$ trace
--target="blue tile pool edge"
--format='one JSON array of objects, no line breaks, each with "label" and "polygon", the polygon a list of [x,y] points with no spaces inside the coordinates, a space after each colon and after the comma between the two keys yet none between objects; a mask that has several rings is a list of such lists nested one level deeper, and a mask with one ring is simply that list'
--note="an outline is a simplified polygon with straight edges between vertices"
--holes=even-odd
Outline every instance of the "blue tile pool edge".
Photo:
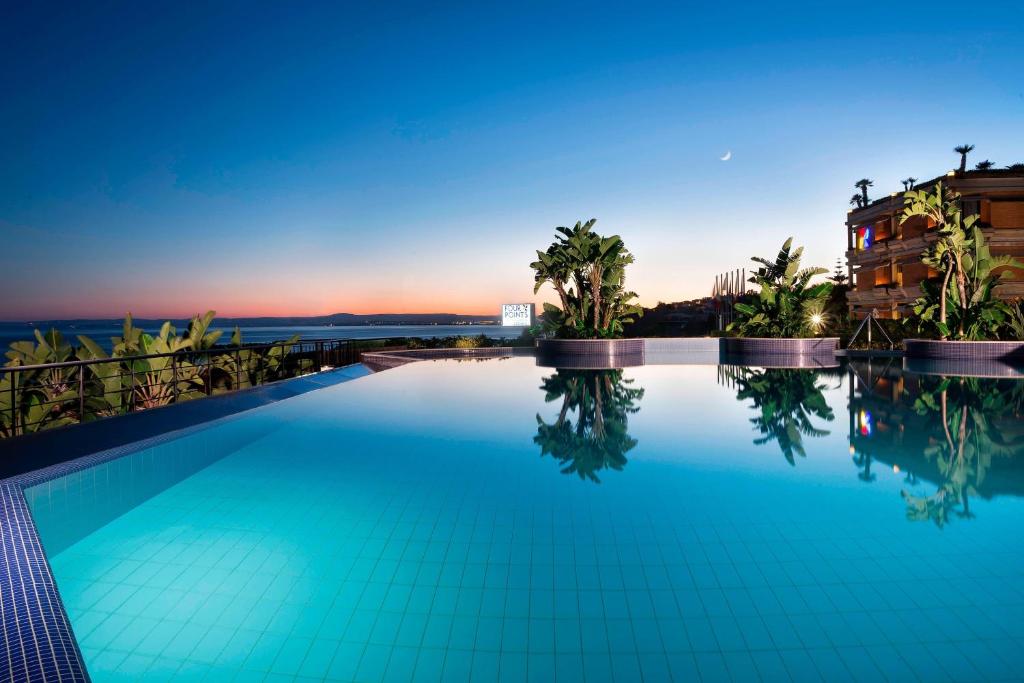
[{"label": "blue tile pool edge", "polygon": [[[196,433],[202,432],[270,407],[278,400],[252,408],[53,465],[5,479],[0,480],[0,545],[3,555],[0,565],[0,618],[2,641],[0,649],[0,680],[48,683],[52,681],[89,683],[90,679],[24,493],[27,488]],[[356,375],[308,390],[317,391],[346,383],[367,375]]]}]

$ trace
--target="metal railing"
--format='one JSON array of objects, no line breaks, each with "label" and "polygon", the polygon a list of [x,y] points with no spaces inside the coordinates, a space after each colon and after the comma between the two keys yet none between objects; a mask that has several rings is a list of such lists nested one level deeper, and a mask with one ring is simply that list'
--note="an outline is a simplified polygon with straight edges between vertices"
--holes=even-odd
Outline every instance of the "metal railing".
[{"label": "metal railing", "polygon": [[862,331],[866,328],[867,334],[867,347],[869,350],[872,346],[872,324],[877,327],[888,343],[890,351],[895,348],[895,344],[892,339],[878,320],[878,311],[876,307],[864,318],[847,343],[847,348],[852,348]]},{"label": "metal railing", "polygon": [[195,398],[225,393],[359,362],[361,352],[381,348],[385,338],[370,339],[317,339],[192,349],[166,353],[76,360],[29,365],[8,365],[0,368],[0,439],[28,434],[42,430],[135,412]]}]

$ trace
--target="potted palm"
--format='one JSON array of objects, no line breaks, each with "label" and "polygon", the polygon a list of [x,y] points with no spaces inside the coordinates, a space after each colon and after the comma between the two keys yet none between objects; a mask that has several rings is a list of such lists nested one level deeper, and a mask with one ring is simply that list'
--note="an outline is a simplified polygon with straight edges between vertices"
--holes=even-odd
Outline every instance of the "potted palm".
[{"label": "potted palm", "polygon": [[736,335],[725,339],[725,354],[737,357],[746,363],[796,366],[834,364],[839,338],[820,336],[826,328],[828,299],[833,287],[832,282],[811,283],[816,277],[828,273],[827,269],[814,267],[801,268],[802,247],[793,249],[791,237],[785,242],[774,260],[756,257],[752,259],[761,266],[748,281],[760,288],[748,301],[735,304],[737,319],[726,329]]},{"label": "potted palm", "polygon": [[635,302],[636,294],[625,288],[625,270],[635,260],[618,235],[604,237],[592,230],[596,220],[592,219],[585,223],[577,222],[573,228],[557,227],[555,241],[544,251],[537,251],[538,259],[530,265],[535,273],[535,294],[545,285],[550,285],[559,298],[559,304],[544,303],[541,330],[544,338],[537,341],[538,357],[561,366],[588,367],[618,367],[631,364],[643,364],[643,339],[623,339],[624,325],[632,321],[643,312]]},{"label": "potted palm", "polygon": [[936,273],[936,277],[921,283],[921,295],[912,304],[913,316],[906,321],[921,337],[903,342],[907,358],[941,361],[1024,360],[1024,332],[1020,305],[997,298],[995,290],[1001,281],[1012,276],[1012,269],[1024,269],[1024,264],[1008,256],[991,254],[977,214],[963,216],[960,195],[938,182],[932,191],[910,191],[905,194],[904,222],[913,217],[923,217],[936,227],[936,240],[922,253],[922,262]]}]

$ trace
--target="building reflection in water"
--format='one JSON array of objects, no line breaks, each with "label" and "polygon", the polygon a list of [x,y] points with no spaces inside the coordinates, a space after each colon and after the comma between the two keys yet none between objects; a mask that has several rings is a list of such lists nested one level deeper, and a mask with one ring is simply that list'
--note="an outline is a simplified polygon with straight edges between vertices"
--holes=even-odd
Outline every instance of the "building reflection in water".
[{"label": "building reflection in water", "polygon": [[868,483],[876,479],[871,467],[882,465],[904,476],[906,486],[902,492],[910,520],[930,520],[941,527],[954,518],[972,518],[971,498],[987,499],[1004,494],[1024,496],[1024,380],[915,374],[903,371],[895,361],[853,360],[847,366],[849,385],[849,432],[850,452],[860,479]]},{"label": "building reflection in water", "polygon": [[622,370],[576,370],[560,369],[544,380],[541,386],[547,402],[560,402],[560,408],[556,418],[549,424],[538,414],[536,418],[538,427],[534,441],[540,448],[542,457],[551,456],[559,463],[563,474],[574,474],[584,481],[600,483],[599,472],[606,469],[622,470],[627,463],[626,454],[638,444],[628,433],[628,416],[639,411],[638,403],[643,398],[644,389],[632,386],[635,380],[623,378]]}]

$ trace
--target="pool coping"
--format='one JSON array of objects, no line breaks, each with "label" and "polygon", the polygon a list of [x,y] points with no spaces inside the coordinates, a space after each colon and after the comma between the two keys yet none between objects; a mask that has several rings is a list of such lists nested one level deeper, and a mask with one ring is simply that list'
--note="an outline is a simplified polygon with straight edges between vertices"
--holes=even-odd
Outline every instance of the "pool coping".
[{"label": "pool coping", "polygon": [[[0,565],[0,678],[13,681],[87,683],[91,681],[24,493],[27,488],[230,422],[286,399],[356,380],[367,375],[342,374],[353,369],[357,364],[246,390],[263,400],[211,419],[156,433],[150,436],[13,475],[0,480],[0,551],[3,555]],[[298,380],[304,380],[304,390],[292,393],[281,391],[281,385],[291,382],[298,386]],[[338,372],[337,382],[317,383],[311,379]]]}]

